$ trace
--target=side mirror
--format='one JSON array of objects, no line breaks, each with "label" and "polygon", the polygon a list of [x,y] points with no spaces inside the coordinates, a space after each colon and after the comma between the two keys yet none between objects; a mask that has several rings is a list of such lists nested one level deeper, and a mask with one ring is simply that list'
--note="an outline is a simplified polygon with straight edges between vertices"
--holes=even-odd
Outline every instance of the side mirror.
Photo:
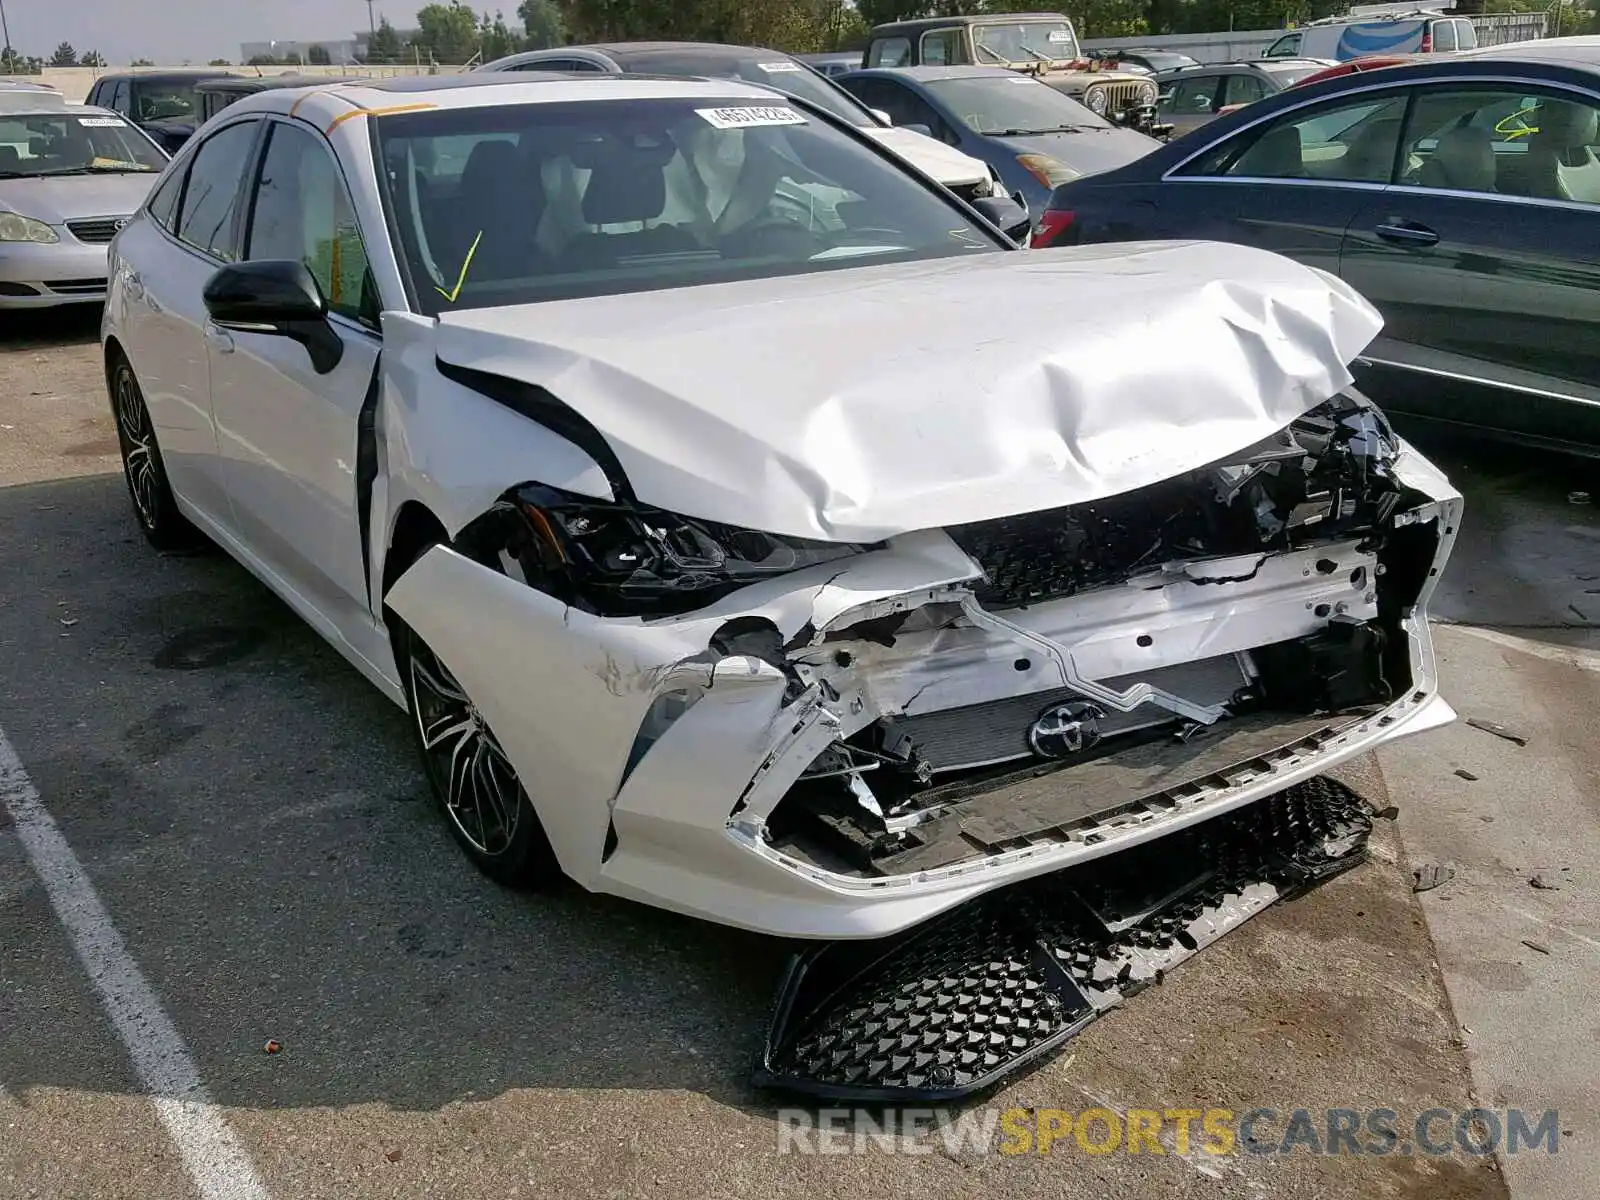
[{"label": "side mirror", "polygon": [[894,124],[892,116],[886,111],[878,108],[873,108],[869,110],[876,119],[886,126],[891,126]]},{"label": "side mirror", "polygon": [[972,206],[990,223],[1019,245],[1025,243],[1031,232],[1031,220],[1027,207],[1011,197],[989,196],[972,200]]},{"label": "side mirror", "polygon": [[923,123],[911,123],[901,126],[902,128],[921,135],[931,137],[933,136],[931,128],[927,125]]},{"label": "side mirror", "polygon": [[263,260],[227,265],[217,271],[204,287],[203,300],[211,320],[221,328],[234,331],[286,337],[305,346],[315,370],[320,374],[330,373],[342,359],[344,344],[327,320],[327,303],[314,277],[301,261]]}]

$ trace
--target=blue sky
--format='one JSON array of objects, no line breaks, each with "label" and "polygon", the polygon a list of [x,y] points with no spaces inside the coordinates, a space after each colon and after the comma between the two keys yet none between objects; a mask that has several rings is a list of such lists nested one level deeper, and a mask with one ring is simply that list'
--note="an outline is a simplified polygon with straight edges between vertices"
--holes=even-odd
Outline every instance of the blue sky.
[{"label": "blue sky", "polygon": [[[166,66],[221,57],[237,61],[240,42],[274,40],[320,40],[346,37],[368,25],[365,0],[1,0],[14,46],[26,53],[47,57],[63,39],[80,51],[96,48],[114,64],[125,64],[137,57],[150,58]],[[401,27],[412,24],[412,16],[425,0],[376,0],[375,11]],[[499,5],[514,20],[516,0]],[[473,7],[494,9],[496,5],[480,0]]]}]

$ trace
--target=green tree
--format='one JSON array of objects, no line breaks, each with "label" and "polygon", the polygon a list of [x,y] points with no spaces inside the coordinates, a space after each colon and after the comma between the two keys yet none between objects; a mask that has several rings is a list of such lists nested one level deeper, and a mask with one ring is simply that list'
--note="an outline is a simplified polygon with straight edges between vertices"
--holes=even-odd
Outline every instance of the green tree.
[{"label": "green tree", "polygon": [[366,61],[374,63],[392,63],[400,60],[404,47],[399,35],[387,17],[383,17],[370,37],[367,48]]},{"label": "green tree", "polygon": [[221,58],[217,58],[209,61],[208,65],[215,67],[227,67],[232,65],[229,59]]},{"label": "green tree", "polygon": [[331,65],[331,56],[326,47],[320,44],[313,44],[308,49],[306,57],[307,62],[314,65]]},{"label": "green tree", "polygon": [[68,42],[64,41],[58,45],[50,60],[50,66],[58,68],[66,68],[78,66],[79,61],[76,49]]},{"label": "green tree", "polygon": [[492,21],[486,10],[481,16],[478,27],[478,45],[483,61],[491,61],[522,50],[522,38],[507,25],[503,13],[497,13]]},{"label": "green tree", "polygon": [[150,59],[141,57],[134,59],[130,65],[136,68],[152,67],[156,65],[154,61]]},{"label": "green tree", "polygon": [[467,62],[478,50],[478,19],[472,9],[456,0],[450,0],[449,4],[433,2],[418,11],[416,18],[419,31],[415,44],[438,63],[459,64]]},{"label": "green tree", "polygon": [[268,66],[287,65],[281,62],[278,58],[270,54],[258,54],[250,58],[245,65],[252,66]]},{"label": "green tree", "polygon": [[98,50],[88,50],[81,55],[79,62],[81,66],[95,68],[105,68],[108,64],[103,55]]},{"label": "green tree", "polygon": [[567,38],[567,29],[561,10],[554,0],[523,0],[517,10],[517,15],[523,24],[526,49],[542,49],[566,44]]}]

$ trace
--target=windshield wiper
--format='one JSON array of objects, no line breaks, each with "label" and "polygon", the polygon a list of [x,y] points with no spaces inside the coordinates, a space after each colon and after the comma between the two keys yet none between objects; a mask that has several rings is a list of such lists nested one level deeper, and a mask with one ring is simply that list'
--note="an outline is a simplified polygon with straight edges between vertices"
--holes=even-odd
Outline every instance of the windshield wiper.
[{"label": "windshield wiper", "polygon": [[1027,136],[1060,132],[1076,132],[1094,128],[1089,126],[1067,124],[1052,127],[1038,128],[1013,128],[997,131],[989,135],[1002,137],[1019,136]]}]

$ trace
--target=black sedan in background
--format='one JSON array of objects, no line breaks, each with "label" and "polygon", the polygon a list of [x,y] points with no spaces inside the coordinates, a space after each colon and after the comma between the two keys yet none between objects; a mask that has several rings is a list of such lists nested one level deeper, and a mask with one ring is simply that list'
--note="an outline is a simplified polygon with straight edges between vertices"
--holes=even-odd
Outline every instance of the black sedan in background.
[{"label": "black sedan in background", "polygon": [[203,121],[195,86],[203,80],[230,77],[232,73],[219,70],[142,71],[102,75],[95,82],[86,100],[87,104],[111,109],[124,115],[170,153],[177,153]]},{"label": "black sedan in background", "polygon": [[1267,248],[1336,274],[1367,296],[1385,317],[1385,329],[1356,366],[1357,381],[1392,413],[1600,457],[1600,41],[1582,38],[1538,41],[1339,78],[1290,90],[1228,115],[1120,169],[1064,184],[1054,191],[1036,230],[1034,246],[1150,239],[1212,239]]}]

